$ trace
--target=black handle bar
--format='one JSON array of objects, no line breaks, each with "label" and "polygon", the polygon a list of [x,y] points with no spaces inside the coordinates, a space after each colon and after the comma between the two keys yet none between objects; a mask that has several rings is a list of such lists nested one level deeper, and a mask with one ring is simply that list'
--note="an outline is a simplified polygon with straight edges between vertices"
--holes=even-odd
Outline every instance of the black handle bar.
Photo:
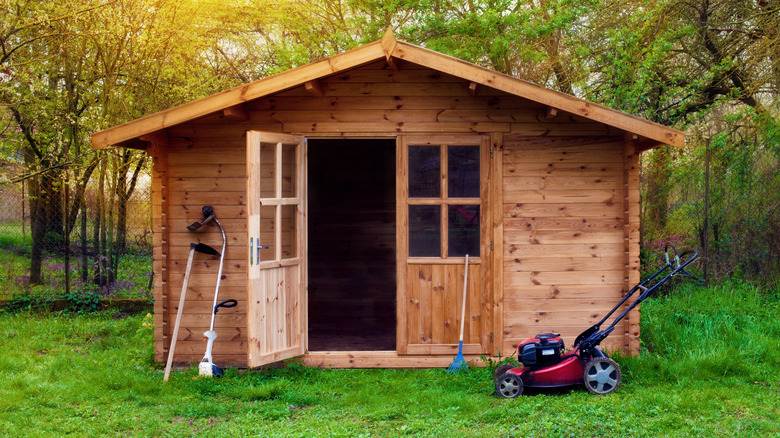
[{"label": "black handle bar", "polygon": [[214,309],[214,313],[215,315],[218,311],[218,307],[232,308],[237,306],[237,300],[233,299],[227,299],[215,305]]}]

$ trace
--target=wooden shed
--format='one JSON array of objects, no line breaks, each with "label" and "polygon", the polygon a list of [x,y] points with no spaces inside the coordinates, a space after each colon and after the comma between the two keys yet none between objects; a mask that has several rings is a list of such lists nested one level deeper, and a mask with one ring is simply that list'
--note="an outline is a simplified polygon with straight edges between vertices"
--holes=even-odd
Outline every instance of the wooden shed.
[{"label": "wooden shed", "polygon": [[[155,358],[166,360],[191,241],[221,247],[221,237],[215,225],[193,234],[185,226],[201,218],[201,206],[211,205],[225,229],[228,242],[219,298],[237,298],[239,306],[217,313],[214,361],[221,365],[255,367],[297,356],[312,365],[340,367],[447,367],[457,352],[466,253],[469,257],[464,349],[467,359],[512,355],[516,343],[538,333],[558,331],[570,347],[576,335],[603,316],[639,278],[639,152],[664,144],[682,146],[685,137],[679,131],[397,40],[389,30],[381,41],[93,134],[93,147],[117,146],[144,149],[153,159]],[[200,361],[206,348],[201,334],[208,329],[218,266],[217,259],[196,255],[176,350],[176,362]],[[639,352],[639,313],[634,311],[603,345],[608,349]]]}]

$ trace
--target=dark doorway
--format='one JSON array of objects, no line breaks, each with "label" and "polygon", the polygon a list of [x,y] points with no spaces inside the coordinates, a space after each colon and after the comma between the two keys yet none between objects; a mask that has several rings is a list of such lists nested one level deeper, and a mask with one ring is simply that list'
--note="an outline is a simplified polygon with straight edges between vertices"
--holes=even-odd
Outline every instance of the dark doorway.
[{"label": "dark doorway", "polygon": [[337,351],[396,350],[396,245],[395,140],[391,139],[328,139],[308,141],[308,337],[309,351]]}]

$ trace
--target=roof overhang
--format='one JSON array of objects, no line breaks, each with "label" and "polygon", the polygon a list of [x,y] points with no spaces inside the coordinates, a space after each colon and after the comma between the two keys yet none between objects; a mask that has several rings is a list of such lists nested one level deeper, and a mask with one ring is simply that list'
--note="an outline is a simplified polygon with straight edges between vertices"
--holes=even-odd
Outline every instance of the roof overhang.
[{"label": "roof overhang", "polygon": [[93,149],[99,149],[111,146],[138,147],[141,137],[260,98],[302,85],[315,80],[352,69],[383,59],[394,66],[398,60],[416,64],[458,77],[476,84],[494,88],[563,111],[614,127],[638,136],[639,150],[645,150],[664,144],[680,147],[684,146],[684,132],[601,105],[510,76],[440,53],[398,40],[389,28],[382,39],[343,53],[262,79],[204,98],[137,119],[93,134],[92,139]]}]

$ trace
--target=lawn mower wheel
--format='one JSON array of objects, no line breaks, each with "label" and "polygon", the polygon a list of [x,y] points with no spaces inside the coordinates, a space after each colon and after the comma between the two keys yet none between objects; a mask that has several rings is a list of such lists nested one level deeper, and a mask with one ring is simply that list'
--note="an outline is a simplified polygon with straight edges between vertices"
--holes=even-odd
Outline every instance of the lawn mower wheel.
[{"label": "lawn mower wheel", "polygon": [[522,394],[523,390],[523,383],[521,377],[515,374],[507,372],[499,377],[496,383],[496,393],[503,398],[515,398]]},{"label": "lawn mower wheel", "polygon": [[583,382],[586,388],[590,393],[598,395],[604,395],[612,392],[619,386],[621,379],[621,371],[619,365],[614,361],[607,357],[599,357],[593,359],[585,366],[583,374]]}]

